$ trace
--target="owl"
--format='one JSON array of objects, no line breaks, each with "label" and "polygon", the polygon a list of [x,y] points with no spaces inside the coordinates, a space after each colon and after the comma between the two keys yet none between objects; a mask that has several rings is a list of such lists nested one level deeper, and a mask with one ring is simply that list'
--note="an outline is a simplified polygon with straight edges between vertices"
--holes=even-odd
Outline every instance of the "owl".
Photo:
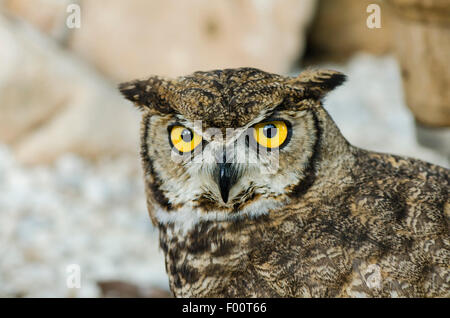
[{"label": "owl", "polygon": [[177,297],[450,297],[450,231],[449,170],[423,161],[392,155],[365,151],[349,144],[323,106],[322,101],[326,93],[345,82],[345,75],[332,70],[306,70],[297,77],[280,76],[252,68],[240,68],[199,72],[173,79],[157,77],[120,84],[119,90],[142,111],[141,151],[148,209],[152,222],[159,230],[160,247],[164,253],[171,291]]}]

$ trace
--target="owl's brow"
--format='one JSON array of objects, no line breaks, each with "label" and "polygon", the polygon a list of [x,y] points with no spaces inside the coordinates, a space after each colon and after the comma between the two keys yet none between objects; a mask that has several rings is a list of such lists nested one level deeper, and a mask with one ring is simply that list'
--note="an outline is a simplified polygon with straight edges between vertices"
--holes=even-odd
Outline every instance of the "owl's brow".
[{"label": "owl's brow", "polygon": [[271,119],[280,117],[279,114],[280,112],[291,109],[292,108],[287,106],[287,102],[284,98],[278,105],[266,113],[262,118],[262,119],[255,123],[251,123],[250,127],[258,123],[270,120]]},{"label": "owl's brow", "polygon": [[[238,130],[244,132],[251,127],[257,124],[271,119],[280,117],[279,113],[283,111],[293,109],[289,106],[289,101],[283,99],[279,104],[272,109],[267,111],[259,116],[258,116],[244,126],[231,129]],[[191,129],[195,131],[203,137],[205,137],[205,131],[212,130],[215,132],[214,135],[217,136],[216,131],[222,129],[218,127],[209,127],[205,130],[203,129],[202,120],[195,121],[194,123],[180,116],[175,116],[175,120],[172,124],[179,124]],[[237,134],[237,139],[241,134]],[[224,136],[221,137],[225,140]],[[199,130],[198,128],[202,128]]]}]

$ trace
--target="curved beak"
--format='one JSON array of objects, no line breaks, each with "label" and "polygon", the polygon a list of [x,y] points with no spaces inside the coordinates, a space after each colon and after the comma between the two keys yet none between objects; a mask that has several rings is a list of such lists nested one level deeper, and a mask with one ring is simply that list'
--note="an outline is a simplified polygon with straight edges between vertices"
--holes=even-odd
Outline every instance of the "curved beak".
[{"label": "curved beak", "polygon": [[232,187],[236,182],[238,178],[237,171],[234,165],[230,163],[218,163],[216,170],[216,182],[218,185],[221,195],[223,202],[227,204],[229,197],[229,192]]}]

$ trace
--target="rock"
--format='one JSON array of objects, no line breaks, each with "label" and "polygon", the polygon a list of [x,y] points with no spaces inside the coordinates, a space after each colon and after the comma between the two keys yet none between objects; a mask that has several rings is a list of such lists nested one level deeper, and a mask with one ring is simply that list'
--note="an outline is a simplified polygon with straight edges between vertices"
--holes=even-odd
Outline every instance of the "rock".
[{"label": "rock", "polygon": [[422,125],[432,127],[450,127],[450,61],[449,57],[450,47],[450,1],[436,0],[425,1],[413,0],[388,0],[395,14],[395,34],[396,38],[395,45],[396,53],[402,69],[402,74],[406,100],[417,121]]},{"label": "rock", "polygon": [[[318,4],[317,12],[313,22],[310,28],[310,33],[308,36],[308,58],[314,62],[328,60],[341,61],[347,59],[357,51],[361,51],[378,55],[384,54],[391,50],[390,24],[390,12],[386,7],[385,3],[379,0],[320,0]],[[370,13],[367,12],[367,7],[371,4],[376,4],[380,6],[381,12],[381,28],[376,28],[372,29],[368,28],[366,23]]]},{"label": "rock", "polygon": [[138,148],[139,115],[118,93],[116,87],[98,74],[77,58],[61,48],[52,41],[28,25],[7,17],[0,12],[0,113],[0,141],[13,145],[13,150],[20,160],[27,163],[39,163],[51,161],[66,152],[71,152],[95,159],[103,155],[115,155],[121,153],[136,153]]},{"label": "rock", "polygon": [[286,0],[282,1],[270,0],[261,1],[217,0],[203,0],[181,1],[176,0],[158,1],[137,0],[133,1],[110,0],[107,5],[100,1],[86,1],[81,1],[82,27],[73,32],[68,46],[111,78],[121,80],[146,77],[152,74],[175,76],[186,74],[194,71],[230,67],[251,66],[278,73],[286,73],[302,53],[304,46],[305,30],[312,17],[316,0]]},{"label": "rock", "polygon": [[411,20],[423,22],[430,22],[434,24],[446,24],[448,25],[450,17],[450,2],[447,0],[426,0],[428,1],[420,0],[386,0],[386,1],[394,11],[397,16],[405,18]]},{"label": "rock", "polygon": [[3,7],[10,13],[28,22],[41,31],[49,35],[53,38],[59,41],[64,41],[70,33],[70,29],[65,26],[67,16],[66,9],[69,4],[74,2],[70,0],[35,0],[31,1],[27,0],[3,0]]}]

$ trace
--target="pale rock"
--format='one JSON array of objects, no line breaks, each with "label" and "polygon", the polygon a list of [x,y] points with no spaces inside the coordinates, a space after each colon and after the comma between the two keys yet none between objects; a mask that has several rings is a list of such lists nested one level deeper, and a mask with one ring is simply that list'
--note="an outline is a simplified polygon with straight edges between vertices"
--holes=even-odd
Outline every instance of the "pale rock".
[{"label": "pale rock", "polygon": [[97,74],[81,61],[29,26],[0,13],[0,88],[0,142],[5,142],[13,145],[13,150],[18,159],[26,163],[39,163],[52,161],[60,155],[67,152],[77,153],[90,158],[97,158],[102,155],[115,155],[125,153],[137,154],[139,130],[139,113],[121,97],[114,85]]},{"label": "pale rock", "polygon": [[194,71],[231,67],[251,66],[278,73],[286,73],[302,54],[306,29],[313,15],[316,0],[244,0],[201,0],[181,1],[177,0],[157,1],[137,0],[131,1],[109,0],[106,5],[103,1],[89,0],[80,1],[81,9],[82,27],[73,31],[69,47],[110,77],[121,80],[146,77],[152,74],[171,76],[185,75]]},{"label": "pale rock", "polygon": [[3,0],[0,4],[3,4],[3,8],[13,15],[31,24],[42,32],[47,34],[56,40],[60,42],[66,41],[72,30],[66,27],[66,21],[68,16],[67,9],[68,5],[78,1],[70,0]]}]

